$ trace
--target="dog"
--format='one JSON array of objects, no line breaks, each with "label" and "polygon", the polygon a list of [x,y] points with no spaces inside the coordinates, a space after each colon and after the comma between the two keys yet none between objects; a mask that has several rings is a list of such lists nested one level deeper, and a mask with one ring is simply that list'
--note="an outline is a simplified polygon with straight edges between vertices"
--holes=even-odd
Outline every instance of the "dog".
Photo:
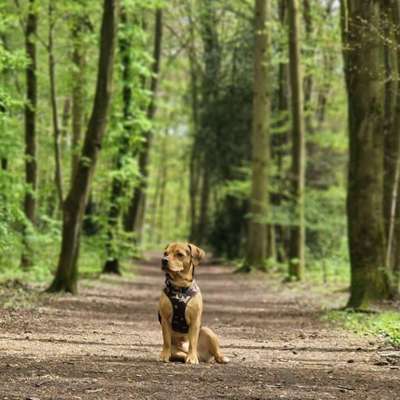
[{"label": "dog", "polygon": [[200,362],[209,362],[213,357],[217,363],[225,363],[229,361],[221,351],[217,335],[209,328],[201,326],[203,307],[202,295],[194,277],[194,271],[205,255],[204,251],[193,244],[171,243],[166,248],[160,264],[166,276],[165,285],[160,297],[158,312],[159,321],[162,327],[163,347],[159,357],[161,362],[178,361],[196,365]]}]

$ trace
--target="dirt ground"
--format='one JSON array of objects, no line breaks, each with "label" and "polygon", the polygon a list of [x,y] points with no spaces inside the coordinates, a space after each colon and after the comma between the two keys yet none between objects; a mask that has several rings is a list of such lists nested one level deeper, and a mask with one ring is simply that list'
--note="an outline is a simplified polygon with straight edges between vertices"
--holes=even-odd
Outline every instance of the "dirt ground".
[{"label": "dirt ground", "polygon": [[[372,399],[377,400],[400,399],[400,366],[385,361],[386,354],[397,352],[375,338],[363,338],[319,322],[320,306],[318,296],[309,291],[295,291],[278,283],[255,276],[234,275],[229,268],[206,266],[198,267],[198,280],[205,302],[204,324],[213,328],[220,337],[224,353],[232,360],[228,365],[204,364],[193,366],[177,363],[161,364],[158,360],[162,340],[160,328],[156,316],[156,307],[163,280],[157,259],[139,265],[136,279],[106,277],[98,281],[83,281],[79,296],[66,295],[42,298],[35,307],[28,309],[0,309],[0,399],[69,399],[160,399],[164,400],[195,399],[319,399]],[[340,299],[341,294],[333,294],[332,299]]]}]

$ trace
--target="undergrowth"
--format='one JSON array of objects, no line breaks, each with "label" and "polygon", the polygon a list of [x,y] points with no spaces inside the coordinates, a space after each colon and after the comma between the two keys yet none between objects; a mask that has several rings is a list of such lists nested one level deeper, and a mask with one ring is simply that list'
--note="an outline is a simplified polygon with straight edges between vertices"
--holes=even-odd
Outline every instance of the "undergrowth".
[{"label": "undergrowth", "polygon": [[367,314],[348,311],[331,311],[323,318],[332,323],[340,325],[347,329],[351,330],[357,334],[378,336],[384,339],[396,347],[400,349],[400,312],[390,311],[373,314]]}]

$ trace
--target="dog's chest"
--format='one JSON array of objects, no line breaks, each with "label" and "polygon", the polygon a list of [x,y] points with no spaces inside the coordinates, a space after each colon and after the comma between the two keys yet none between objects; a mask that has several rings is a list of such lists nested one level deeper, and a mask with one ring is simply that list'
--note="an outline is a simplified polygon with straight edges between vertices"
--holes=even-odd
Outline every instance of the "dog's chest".
[{"label": "dog's chest", "polygon": [[200,292],[200,290],[195,280],[190,287],[186,288],[176,288],[167,282],[165,287],[164,292],[171,302],[173,311],[172,320],[172,329],[177,332],[186,334],[190,330],[186,320],[185,315],[186,307],[190,300]]}]

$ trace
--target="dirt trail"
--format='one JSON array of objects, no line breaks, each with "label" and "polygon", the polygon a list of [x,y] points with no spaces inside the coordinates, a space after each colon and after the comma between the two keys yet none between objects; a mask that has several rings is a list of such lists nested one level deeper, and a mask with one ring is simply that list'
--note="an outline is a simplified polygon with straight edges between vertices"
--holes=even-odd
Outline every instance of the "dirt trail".
[{"label": "dirt trail", "polygon": [[103,278],[98,281],[86,281],[82,284],[80,295],[76,297],[66,295],[45,299],[33,310],[0,310],[0,399],[172,399],[300,399],[400,399],[400,368],[392,365],[378,365],[385,350],[379,342],[325,326],[318,321],[319,310],[311,294],[304,301],[304,295],[282,287],[275,280],[269,283],[255,277],[233,275],[228,268],[206,266],[198,268],[198,279],[205,301],[204,324],[213,328],[219,334],[225,354],[232,360],[228,365],[204,364],[193,366],[182,364],[164,364],[157,362],[161,346],[161,333],[156,316],[156,306],[163,280],[157,261],[140,264],[137,279],[117,278]]}]

